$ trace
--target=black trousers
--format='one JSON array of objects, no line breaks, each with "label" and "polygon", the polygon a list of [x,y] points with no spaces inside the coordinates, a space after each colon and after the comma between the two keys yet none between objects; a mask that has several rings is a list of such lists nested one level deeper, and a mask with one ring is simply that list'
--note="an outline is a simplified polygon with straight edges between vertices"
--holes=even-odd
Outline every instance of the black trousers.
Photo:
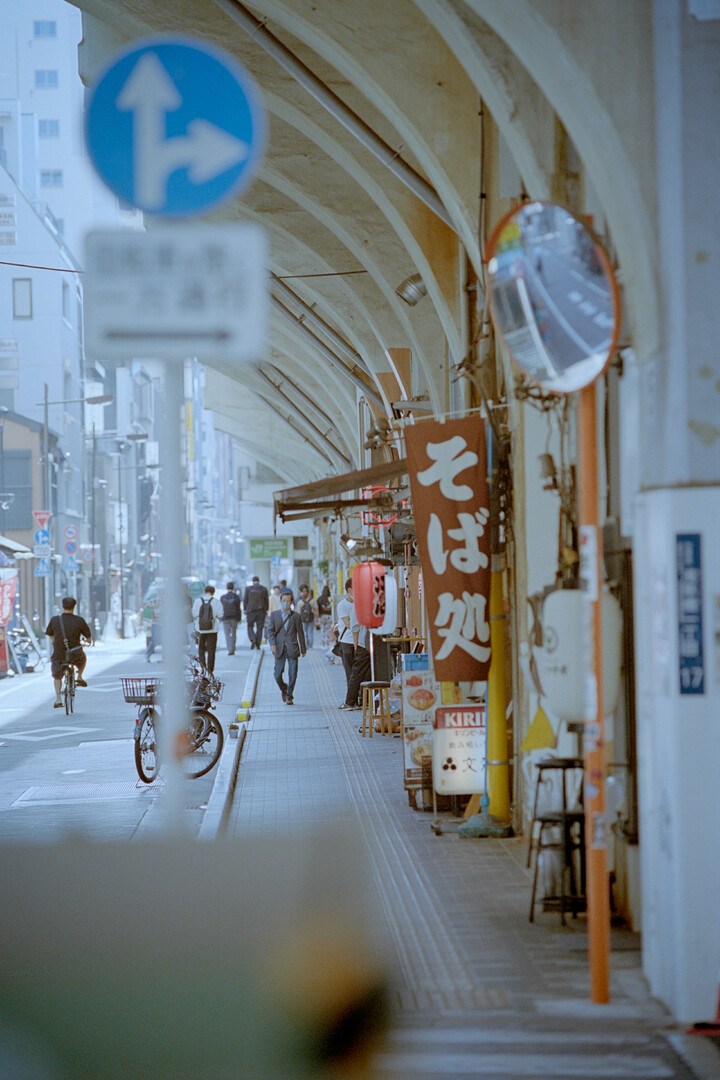
[{"label": "black trousers", "polygon": [[352,671],[354,656],[354,646],[352,642],[347,645],[344,641],[340,641],[341,657],[345,673],[347,686],[349,686]]},{"label": "black trousers", "polygon": [[210,672],[214,672],[216,650],[218,633],[198,633],[198,654],[201,664],[207,668]]},{"label": "black trousers", "polygon": [[266,611],[248,611],[246,615],[247,631],[251,646],[255,645],[259,648],[262,641],[264,625],[266,616]]},{"label": "black trousers", "polygon": [[362,683],[371,679],[371,662],[369,650],[359,646],[355,650],[354,659],[347,691],[346,704],[352,706],[361,704],[360,699],[361,693],[360,688]]}]

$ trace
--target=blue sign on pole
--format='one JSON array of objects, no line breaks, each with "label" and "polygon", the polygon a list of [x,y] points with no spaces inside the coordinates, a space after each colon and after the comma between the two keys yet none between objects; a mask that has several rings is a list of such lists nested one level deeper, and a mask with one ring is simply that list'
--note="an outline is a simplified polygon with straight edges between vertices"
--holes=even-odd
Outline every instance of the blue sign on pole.
[{"label": "blue sign on pole", "polygon": [[38,545],[50,544],[50,535],[49,531],[43,528],[38,528],[34,533],[34,542]]},{"label": "blue sign on pole", "polygon": [[47,560],[43,558],[38,561],[34,571],[34,576],[43,577],[51,576],[51,568]]},{"label": "blue sign on pole", "polygon": [[264,117],[255,87],[247,72],[228,54],[192,38],[170,36],[144,39],[117,55],[96,85],[89,104],[86,122],[87,145],[94,164],[105,183],[127,202],[148,213],[169,217],[184,217],[200,214],[230,199],[250,181],[262,151],[264,139]]},{"label": "blue sign on pole", "polygon": [[701,695],[705,693],[705,674],[702,606],[703,602],[703,584],[700,534],[676,534],[676,574],[677,578],[679,679],[681,695]]},{"label": "blue sign on pole", "polygon": [[64,566],[65,571],[68,573],[74,574],[78,572],[80,567],[78,562],[74,555],[70,555],[66,560]]}]

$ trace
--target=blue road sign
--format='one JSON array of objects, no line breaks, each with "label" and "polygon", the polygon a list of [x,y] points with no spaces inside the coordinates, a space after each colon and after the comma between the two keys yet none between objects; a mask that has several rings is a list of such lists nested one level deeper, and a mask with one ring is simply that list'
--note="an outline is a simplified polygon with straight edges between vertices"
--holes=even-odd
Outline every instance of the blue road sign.
[{"label": "blue road sign", "polygon": [[64,546],[65,551],[70,555],[74,555],[78,549],[78,545],[76,541],[72,540],[68,540]]},{"label": "blue road sign", "polygon": [[115,57],[94,89],[86,114],[86,140],[93,164],[106,184],[124,200],[146,212],[169,217],[184,217],[199,214],[228,200],[249,182],[256,168],[264,143],[264,117],[254,84],[242,67],[228,54],[192,38],[169,36],[143,39]]},{"label": "blue road sign", "polygon": [[79,564],[77,560],[74,555],[70,555],[66,560],[64,564],[64,568],[67,573],[76,574],[79,570]]},{"label": "blue road sign", "polygon": [[50,576],[51,570],[49,563],[44,557],[38,561],[34,571],[34,576],[43,577]]},{"label": "blue road sign", "polygon": [[38,545],[50,544],[50,535],[49,531],[43,528],[38,528],[34,533],[34,542]]}]

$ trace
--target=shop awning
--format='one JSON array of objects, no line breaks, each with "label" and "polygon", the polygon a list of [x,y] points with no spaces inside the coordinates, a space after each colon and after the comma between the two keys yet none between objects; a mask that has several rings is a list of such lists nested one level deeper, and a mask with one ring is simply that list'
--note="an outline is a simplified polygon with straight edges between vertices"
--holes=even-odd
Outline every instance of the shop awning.
[{"label": "shop awning", "polygon": [[342,498],[343,493],[363,490],[376,485],[388,486],[390,482],[407,473],[407,461],[403,458],[366,469],[354,471],[337,476],[325,478],[292,488],[274,492],[274,515],[284,522],[302,518],[313,517],[320,514],[340,515],[358,507],[368,509],[374,506],[386,507],[389,495],[381,493],[375,499]]},{"label": "shop awning", "polygon": [[0,535],[0,548],[10,554],[15,555],[32,556],[33,552],[27,547],[1,534]]}]

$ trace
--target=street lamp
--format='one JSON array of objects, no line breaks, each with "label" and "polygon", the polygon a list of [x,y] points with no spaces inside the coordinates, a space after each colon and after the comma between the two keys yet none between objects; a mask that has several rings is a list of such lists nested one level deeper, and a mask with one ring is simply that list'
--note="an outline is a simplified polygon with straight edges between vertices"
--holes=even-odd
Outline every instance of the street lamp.
[{"label": "street lamp", "polygon": [[[124,638],[124,582],[123,549],[122,477],[121,462],[122,451],[132,442],[138,443],[148,439],[148,433],[130,433],[120,437],[116,431],[104,432],[98,435],[93,424],[92,434],[91,469],[92,492],[91,497],[91,542],[92,556],[90,580],[91,614],[91,625],[94,632],[97,613],[95,581],[96,575],[95,551],[96,545],[96,499],[97,487],[106,481],[100,481],[96,474],[97,440],[101,438],[110,438],[116,441],[118,446],[117,459],[118,511],[117,517],[119,540],[120,588],[120,620],[119,637]],[[84,399],[93,404],[105,404],[105,395],[102,400]]]},{"label": "street lamp", "polygon": [[[82,404],[99,405],[105,405],[114,401],[114,394],[96,395],[74,399],[64,399],[50,402],[48,395],[48,384],[43,384],[44,393],[42,402],[36,404],[43,407],[43,459],[44,463],[43,476],[43,490],[45,509],[52,513],[49,450],[49,423],[48,410],[50,405]],[[50,599],[54,581],[48,575],[45,579],[45,622],[50,618],[51,601]]]}]

